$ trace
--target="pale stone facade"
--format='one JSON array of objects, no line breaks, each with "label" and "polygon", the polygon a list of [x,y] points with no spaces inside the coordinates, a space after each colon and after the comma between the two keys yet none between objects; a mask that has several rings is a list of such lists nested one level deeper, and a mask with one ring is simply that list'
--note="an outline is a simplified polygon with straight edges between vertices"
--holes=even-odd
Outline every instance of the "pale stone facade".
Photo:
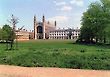
[{"label": "pale stone facade", "polygon": [[45,19],[45,15],[44,17],[43,15],[42,22],[38,22],[36,18],[36,16],[34,16],[34,39],[48,39],[49,37],[49,33],[51,30],[55,30],[56,26],[56,20],[54,24],[53,24],[48,21],[48,23]]},{"label": "pale stone facade", "polygon": [[20,40],[25,40],[36,39],[34,40],[39,39],[78,39],[78,38],[80,34],[80,29],[76,28],[78,29],[56,29],[56,22],[55,20],[54,24],[50,23],[50,22],[45,20],[45,16],[42,17],[42,21],[40,22],[37,21],[36,16],[34,16],[34,30],[29,32],[28,31],[24,29],[17,32],[16,31],[17,39]]},{"label": "pale stone facade", "polygon": [[49,39],[78,39],[78,38],[80,34],[80,29],[60,29],[56,30],[50,31],[49,35]]}]

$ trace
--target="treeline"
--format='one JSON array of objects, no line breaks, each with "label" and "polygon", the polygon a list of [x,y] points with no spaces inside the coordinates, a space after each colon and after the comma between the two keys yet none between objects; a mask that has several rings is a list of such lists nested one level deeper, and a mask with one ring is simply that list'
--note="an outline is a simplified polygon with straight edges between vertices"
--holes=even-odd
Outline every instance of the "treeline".
[{"label": "treeline", "polygon": [[97,2],[91,3],[86,12],[83,13],[82,20],[81,20],[82,22],[81,33],[79,37],[78,42],[91,43],[110,43],[110,0],[100,0],[100,2]]},{"label": "treeline", "polygon": [[0,42],[6,42],[11,41],[13,37],[12,36],[12,32],[13,34],[12,28],[8,25],[3,25],[2,29],[1,27],[0,30]]}]

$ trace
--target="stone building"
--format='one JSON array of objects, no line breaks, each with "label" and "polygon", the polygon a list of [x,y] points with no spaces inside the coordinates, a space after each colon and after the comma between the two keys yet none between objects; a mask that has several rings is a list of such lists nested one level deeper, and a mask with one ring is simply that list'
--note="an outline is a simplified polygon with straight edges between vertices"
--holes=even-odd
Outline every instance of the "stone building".
[{"label": "stone building", "polygon": [[34,31],[33,30],[29,32],[29,39],[32,40],[34,39]]},{"label": "stone building", "polygon": [[34,39],[49,39],[49,34],[51,30],[55,30],[56,28],[56,22],[55,20],[54,24],[50,23],[50,22],[45,20],[45,16],[44,15],[41,22],[38,22],[35,15],[34,18]]},{"label": "stone building", "polygon": [[48,22],[50,21],[46,21],[45,16],[42,17],[42,21],[40,22],[37,21],[36,16],[34,16],[34,30],[29,32],[30,31],[28,31],[24,29],[17,32],[16,31],[17,39],[20,40],[25,40],[36,39],[34,40],[39,39],[77,39],[79,37],[80,33],[80,29],[76,28],[78,29],[56,29],[56,21],[53,23]]},{"label": "stone building", "polygon": [[78,39],[78,38],[80,34],[80,29],[57,29],[59,30],[54,30],[50,31],[49,35],[49,39]]},{"label": "stone building", "polygon": [[15,32],[17,37],[16,38],[18,41],[29,40],[29,32],[27,30],[23,29],[24,30],[17,31]]}]

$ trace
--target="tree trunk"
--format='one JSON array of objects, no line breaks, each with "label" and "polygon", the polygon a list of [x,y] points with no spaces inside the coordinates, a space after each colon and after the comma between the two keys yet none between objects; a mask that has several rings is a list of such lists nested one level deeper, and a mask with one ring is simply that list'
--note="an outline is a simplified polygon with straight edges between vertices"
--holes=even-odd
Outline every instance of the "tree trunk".
[{"label": "tree trunk", "polygon": [[13,48],[13,39],[10,44],[10,50],[14,49]]},{"label": "tree trunk", "polygon": [[96,43],[98,43],[98,38],[96,38]]},{"label": "tree trunk", "polygon": [[106,43],[106,38],[104,36],[104,43]]}]

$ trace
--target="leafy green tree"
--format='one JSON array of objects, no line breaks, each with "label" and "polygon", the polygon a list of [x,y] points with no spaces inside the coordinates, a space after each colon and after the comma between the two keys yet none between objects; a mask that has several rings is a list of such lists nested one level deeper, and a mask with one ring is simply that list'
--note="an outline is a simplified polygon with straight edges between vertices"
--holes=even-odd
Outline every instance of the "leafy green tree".
[{"label": "leafy green tree", "polygon": [[105,28],[104,32],[105,30],[105,35],[107,43],[109,43],[110,45],[110,25],[109,25]]},{"label": "leafy green tree", "polygon": [[106,43],[106,33],[105,29],[108,25],[109,23],[110,25],[110,0],[101,0],[100,4],[99,2],[91,3],[91,4],[85,13],[83,14],[82,21],[81,34],[79,39],[80,41],[84,41],[88,43],[94,42],[98,43],[96,42],[102,42]]},{"label": "leafy green tree", "polygon": [[0,27],[0,40],[2,40],[2,29]]},{"label": "leafy green tree", "polygon": [[[0,40],[1,38],[2,42],[6,42],[7,44],[7,48],[5,49],[12,49],[14,40],[15,38],[15,34],[12,28],[8,25],[3,25],[2,29],[0,31]],[[9,46],[10,44],[10,48]]]},{"label": "leafy green tree", "polygon": [[11,39],[12,37],[12,28],[8,25],[3,25],[2,30],[2,39],[7,41]]}]

